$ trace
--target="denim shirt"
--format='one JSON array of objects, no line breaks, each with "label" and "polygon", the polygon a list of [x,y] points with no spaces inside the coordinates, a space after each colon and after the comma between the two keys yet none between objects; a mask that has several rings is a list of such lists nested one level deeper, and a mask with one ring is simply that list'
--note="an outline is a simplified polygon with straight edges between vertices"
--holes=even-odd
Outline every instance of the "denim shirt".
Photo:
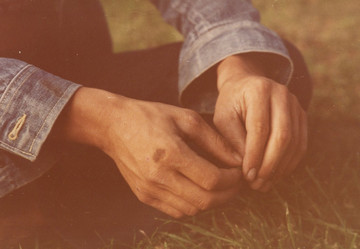
[{"label": "denim shirt", "polygon": [[[46,153],[47,148],[42,148],[57,118],[68,101],[80,85],[58,77],[19,60],[8,58],[0,58],[0,167],[0,197],[30,182],[39,177],[55,163],[56,159],[51,153]],[[259,23],[259,14],[248,0],[226,0],[222,1],[206,0],[151,0],[160,11],[164,19],[179,30],[184,36],[183,47],[180,54],[179,69],[179,83],[180,101],[182,101],[189,85],[194,83],[206,71],[228,56],[241,53],[254,52],[260,52],[269,53],[283,58],[284,63],[275,66],[273,79],[280,83],[287,84],[292,74],[292,64],[287,51],[282,41],[276,34]],[[199,96],[199,101],[192,103],[188,106],[201,112],[211,112],[217,93],[215,92],[209,95]]]}]

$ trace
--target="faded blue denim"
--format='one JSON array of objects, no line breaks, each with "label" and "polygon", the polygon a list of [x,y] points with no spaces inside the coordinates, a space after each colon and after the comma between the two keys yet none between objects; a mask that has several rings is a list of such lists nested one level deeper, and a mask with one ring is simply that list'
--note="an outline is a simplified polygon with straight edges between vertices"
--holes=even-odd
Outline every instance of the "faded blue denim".
[{"label": "faded blue denim", "polygon": [[[38,178],[52,166],[56,160],[56,156],[52,153],[46,153],[47,148],[42,148],[57,118],[68,101],[80,85],[55,76],[27,63],[9,58],[0,58],[0,148],[0,197]],[[206,71],[220,61],[230,55],[251,52],[260,52],[269,53],[281,57],[283,62],[274,67],[274,80],[287,85],[293,70],[292,62],[282,41],[276,34],[259,23],[259,14],[250,1],[242,0],[226,0],[222,1],[206,0],[152,0],[167,22],[176,27],[184,35],[184,41],[179,60],[179,84],[180,100],[187,87],[191,84]],[[194,109],[205,112],[209,110],[207,102],[213,102],[216,97],[216,92],[207,99],[204,95],[199,97],[200,102],[189,106]]]}]

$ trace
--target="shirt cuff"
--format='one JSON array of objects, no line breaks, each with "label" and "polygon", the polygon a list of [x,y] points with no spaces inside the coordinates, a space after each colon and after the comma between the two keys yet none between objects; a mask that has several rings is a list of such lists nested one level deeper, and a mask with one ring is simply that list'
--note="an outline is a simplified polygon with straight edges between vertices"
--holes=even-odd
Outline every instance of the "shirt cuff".
[{"label": "shirt cuff", "polygon": [[12,77],[2,77],[1,87],[6,86],[3,90],[0,100],[0,148],[34,162],[37,157],[58,116],[75,91],[81,86],[74,83],[60,78],[44,71],[34,66],[16,60],[6,59],[13,65],[7,72],[3,71],[8,69],[1,68],[3,74]]},{"label": "shirt cuff", "polygon": [[183,46],[188,49],[185,49],[180,56],[179,73],[179,81],[180,103],[201,113],[213,113],[217,97],[216,82],[210,83],[216,86],[208,86],[211,90],[199,92],[195,96],[191,91],[197,87],[193,87],[205,72],[222,60],[231,55],[253,52],[266,53],[276,56],[278,64],[274,66],[272,79],[282,84],[288,84],[291,78],[293,71],[293,63],[284,44],[277,34],[257,22],[249,21],[243,21],[239,23],[225,24],[206,32],[190,45]]}]

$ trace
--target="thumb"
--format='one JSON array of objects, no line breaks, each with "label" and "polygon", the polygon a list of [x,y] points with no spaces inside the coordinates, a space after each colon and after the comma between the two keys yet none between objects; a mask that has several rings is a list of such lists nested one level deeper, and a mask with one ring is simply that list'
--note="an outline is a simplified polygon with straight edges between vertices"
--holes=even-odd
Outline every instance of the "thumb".
[{"label": "thumb", "polygon": [[244,157],[245,149],[246,135],[246,131],[245,127],[238,114],[234,111],[229,114],[225,112],[219,111],[215,111],[214,117],[213,121],[215,126],[218,131],[235,150],[240,154],[242,158]]}]

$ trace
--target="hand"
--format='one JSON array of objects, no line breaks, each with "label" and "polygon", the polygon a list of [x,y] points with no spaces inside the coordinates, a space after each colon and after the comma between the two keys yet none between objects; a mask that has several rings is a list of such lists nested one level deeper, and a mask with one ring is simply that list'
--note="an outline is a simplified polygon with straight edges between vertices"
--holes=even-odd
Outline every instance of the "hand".
[{"label": "hand", "polygon": [[307,123],[306,114],[300,105],[296,97],[288,91],[286,87],[262,76],[263,72],[259,70],[248,58],[233,57],[219,66],[218,75],[218,80],[219,95],[215,109],[214,124],[223,136],[244,156],[243,163],[243,175],[253,189],[264,191],[268,191],[274,182],[282,176],[288,174],[294,170],[304,154],[307,146]]},{"label": "hand", "polygon": [[[189,110],[158,103],[145,102],[131,99],[95,89],[81,88],[76,94],[69,107],[62,127],[67,127],[62,133],[73,140],[94,145],[100,148],[114,160],[123,176],[139,200],[174,217],[181,217],[185,215],[195,215],[199,210],[204,210],[227,201],[238,193],[241,176],[241,172],[238,168],[241,164],[241,158],[224,139],[194,112]],[[190,141],[198,147],[212,155],[227,168],[220,168],[195,153],[185,141]]]}]

